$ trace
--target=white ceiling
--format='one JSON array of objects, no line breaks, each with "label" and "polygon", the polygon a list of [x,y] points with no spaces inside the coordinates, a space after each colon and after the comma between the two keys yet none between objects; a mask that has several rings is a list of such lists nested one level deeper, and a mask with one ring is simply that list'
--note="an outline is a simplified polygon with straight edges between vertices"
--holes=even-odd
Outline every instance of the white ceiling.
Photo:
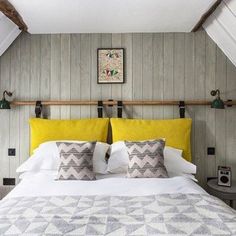
[{"label": "white ceiling", "polygon": [[34,34],[53,33],[114,33],[137,32],[190,32],[201,17],[210,7],[216,0],[9,0],[22,16],[28,27],[30,33]]}]

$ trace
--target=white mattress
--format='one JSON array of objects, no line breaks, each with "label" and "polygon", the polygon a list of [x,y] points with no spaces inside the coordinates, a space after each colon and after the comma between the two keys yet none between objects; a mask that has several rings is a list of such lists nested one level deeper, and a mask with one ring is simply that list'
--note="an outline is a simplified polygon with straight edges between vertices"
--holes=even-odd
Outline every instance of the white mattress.
[{"label": "white mattress", "polygon": [[114,175],[98,176],[96,181],[60,181],[54,180],[55,176],[55,172],[51,171],[43,171],[36,173],[27,173],[23,176],[21,182],[5,197],[7,198],[29,196],[55,196],[68,195],[72,196],[81,195],[96,195],[119,196],[144,196],[156,194],[175,193],[181,193],[185,194],[192,193],[207,194],[199,185],[189,178],[181,176],[163,179],[157,178],[143,178],[137,179],[125,178],[124,175]]}]

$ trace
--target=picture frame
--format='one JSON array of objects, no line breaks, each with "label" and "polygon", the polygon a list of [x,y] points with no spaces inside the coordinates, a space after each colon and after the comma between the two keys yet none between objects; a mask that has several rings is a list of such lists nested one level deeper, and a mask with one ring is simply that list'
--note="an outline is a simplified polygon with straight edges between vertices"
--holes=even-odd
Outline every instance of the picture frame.
[{"label": "picture frame", "polygon": [[125,52],[124,48],[98,48],[97,51],[97,83],[100,84],[123,84],[125,81],[125,71],[124,66],[125,68],[124,62]]}]

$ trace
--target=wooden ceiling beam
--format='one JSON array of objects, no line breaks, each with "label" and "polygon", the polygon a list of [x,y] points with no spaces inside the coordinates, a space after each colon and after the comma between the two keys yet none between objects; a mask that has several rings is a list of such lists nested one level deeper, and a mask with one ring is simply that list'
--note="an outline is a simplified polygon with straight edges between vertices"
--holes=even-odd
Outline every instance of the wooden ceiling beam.
[{"label": "wooden ceiling beam", "polygon": [[24,23],[23,19],[11,3],[7,0],[0,0],[0,11],[7,17],[12,21],[18,26],[20,30],[25,31],[27,32],[28,28],[26,24]]},{"label": "wooden ceiling beam", "polygon": [[198,22],[194,27],[192,30],[192,32],[195,32],[199,30],[211,14],[215,11],[217,7],[221,4],[222,0],[217,0],[208,11],[204,14],[203,14],[201,18]]}]

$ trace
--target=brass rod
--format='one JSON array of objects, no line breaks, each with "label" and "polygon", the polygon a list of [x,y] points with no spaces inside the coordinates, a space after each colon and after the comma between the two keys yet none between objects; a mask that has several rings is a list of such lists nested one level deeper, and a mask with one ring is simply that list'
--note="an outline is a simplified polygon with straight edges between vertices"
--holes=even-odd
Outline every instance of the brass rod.
[{"label": "brass rod", "polygon": [[[143,106],[150,105],[161,105],[165,106],[174,105],[179,105],[179,101],[175,100],[155,101],[145,101],[142,100],[138,101],[123,101],[123,105],[145,105]],[[42,101],[42,105],[47,106],[51,106],[70,105],[72,106],[77,105],[97,105],[98,101],[79,101],[73,100],[75,101]],[[211,101],[201,100],[186,100],[185,103],[187,105],[199,105],[206,106],[211,105]],[[12,101],[11,104],[13,106],[21,106],[30,105],[35,106],[36,102],[37,101]],[[117,105],[117,101],[109,101],[105,100],[107,101],[103,101],[103,105]],[[236,105],[236,100],[234,101],[225,101],[225,105]]]}]

